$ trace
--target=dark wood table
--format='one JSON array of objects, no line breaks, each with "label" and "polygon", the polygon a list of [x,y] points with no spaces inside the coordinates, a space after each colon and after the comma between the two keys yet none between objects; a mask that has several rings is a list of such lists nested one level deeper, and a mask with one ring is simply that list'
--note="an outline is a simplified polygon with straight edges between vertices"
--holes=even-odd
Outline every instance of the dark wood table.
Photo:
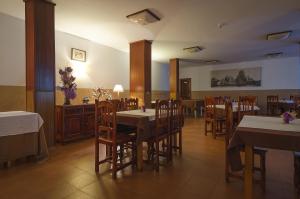
[{"label": "dark wood table", "polygon": [[137,127],[137,162],[138,170],[142,170],[143,168],[143,141],[148,140],[146,139],[150,137],[154,134],[152,134],[155,127],[155,109],[146,109],[146,112],[142,112],[142,110],[134,110],[117,112],[117,123],[132,126]]},{"label": "dark wood table", "polygon": [[229,157],[229,161],[232,169],[236,171],[244,169],[241,164],[240,155],[238,149],[239,145],[245,145],[245,171],[244,175],[245,199],[252,199],[253,197],[253,156],[253,146],[259,147],[295,151],[300,151],[300,119],[296,119],[290,124],[284,124],[282,118],[276,117],[248,116],[244,116],[242,120],[238,126],[230,142],[228,150]]}]

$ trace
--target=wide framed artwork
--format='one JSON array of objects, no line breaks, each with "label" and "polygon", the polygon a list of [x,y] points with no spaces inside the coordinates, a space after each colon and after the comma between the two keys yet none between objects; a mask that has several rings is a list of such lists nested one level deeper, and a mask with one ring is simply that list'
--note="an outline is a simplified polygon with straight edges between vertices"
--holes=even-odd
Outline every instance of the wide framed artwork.
[{"label": "wide framed artwork", "polygon": [[233,69],[219,70],[215,70],[211,71],[211,87],[260,87],[261,85],[261,78],[262,68],[260,67],[254,67],[252,68]]}]

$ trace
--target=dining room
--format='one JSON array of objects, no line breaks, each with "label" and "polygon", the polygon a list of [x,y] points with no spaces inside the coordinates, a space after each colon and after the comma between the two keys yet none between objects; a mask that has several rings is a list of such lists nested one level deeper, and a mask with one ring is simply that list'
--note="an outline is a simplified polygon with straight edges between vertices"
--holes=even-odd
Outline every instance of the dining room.
[{"label": "dining room", "polygon": [[297,0],[259,1],[201,1],[157,0],[153,1],[55,0],[1,0],[0,12],[0,199],[29,198],[47,198],[51,199],[68,198],[166,198],[253,199],[295,199],[300,198],[300,4]]}]

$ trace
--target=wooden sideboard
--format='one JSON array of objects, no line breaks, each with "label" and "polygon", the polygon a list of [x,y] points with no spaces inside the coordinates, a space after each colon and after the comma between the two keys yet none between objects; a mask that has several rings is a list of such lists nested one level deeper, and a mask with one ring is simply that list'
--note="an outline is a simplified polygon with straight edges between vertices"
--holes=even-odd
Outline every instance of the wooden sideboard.
[{"label": "wooden sideboard", "polygon": [[80,139],[94,136],[95,126],[94,128],[95,118],[95,104],[83,104],[81,105],[60,105],[56,106],[56,135],[55,137],[57,142],[61,142],[63,143]]}]

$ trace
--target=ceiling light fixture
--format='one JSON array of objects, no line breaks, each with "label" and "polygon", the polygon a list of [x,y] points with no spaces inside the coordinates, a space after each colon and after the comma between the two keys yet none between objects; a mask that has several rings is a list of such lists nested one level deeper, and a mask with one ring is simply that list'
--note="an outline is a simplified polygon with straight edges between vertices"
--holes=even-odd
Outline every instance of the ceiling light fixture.
[{"label": "ceiling light fixture", "polygon": [[283,52],[278,52],[274,53],[271,53],[265,54],[265,57],[270,58],[274,58],[283,56]]},{"label": "ceiling light fixture", "polygon": [[205,63],[208,64],[215,64],[220,62],[220,60],[206,60]]},{"label": "ceiling light fixture", "polygon": [[199,46],[192,46],[194,47],[183,48],[183,50],[189,52],[190,53],[194,53],[202,51],[204,48],[203,48]]},{"label": "ceiling light fixture", "polygon": [[268,34],[267,35],[266,39],[269,40],[285,40],[289,38],[292,32],[293,31],[283,31],[285,32],[280,32]]},{"label": "ceiling light fixture", "polygon": [[135,13],[131,14],[127,16],[126,16],[131,22],[136,23],[142,25],[147,25],[147,24],[156,22],[160,20],[160,18],[148,9],[144,9],[144,10],[139,11]]}]

